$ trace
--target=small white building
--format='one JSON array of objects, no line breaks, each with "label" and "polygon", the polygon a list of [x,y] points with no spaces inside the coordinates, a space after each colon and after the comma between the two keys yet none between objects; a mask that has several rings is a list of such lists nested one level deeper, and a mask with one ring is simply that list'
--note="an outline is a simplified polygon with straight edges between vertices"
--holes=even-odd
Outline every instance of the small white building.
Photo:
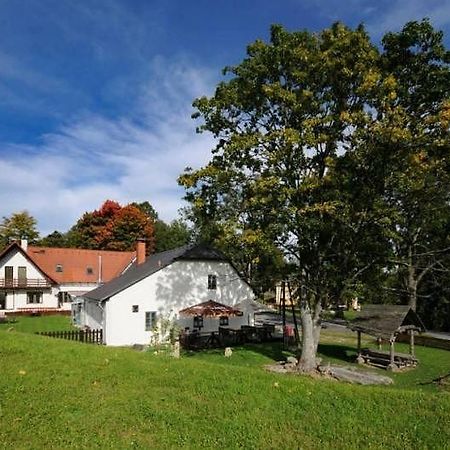
[{"label": "small white building", "polygon": [[[255,296],[251,287],[239,274],[230,262],[218,251],[204,246],[186,247],[180,248],[152,255],[143,263],[133,266],[122,275],[106,284],[84,295],[84,302],[78,312],[77,322],[82,326],[103,329],[104,343],[117,346],[150,343],[151,339],[166,322],[177,321],[185,328],[190,325],[179,317],[179,311],[193,305],[210,300],[231,306],[248,299],[252,300]],[[197,327],[194,321],[199,319],[192,318],[191,330]]]}]

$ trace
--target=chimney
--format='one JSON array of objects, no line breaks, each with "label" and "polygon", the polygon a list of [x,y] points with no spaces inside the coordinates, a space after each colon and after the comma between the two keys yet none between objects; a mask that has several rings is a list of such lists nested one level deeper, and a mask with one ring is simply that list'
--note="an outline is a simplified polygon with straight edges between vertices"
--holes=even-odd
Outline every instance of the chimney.
[{"label": "chimney", "polygon": [[21,239],[20,244],[22,249],[26,252],[27,252],[28,244],[28,243],[27,239]]},{"label": "chimney", "polygon": [[145,262],[146,258],[146,246],[145,239],[139,239],[137,240],[136,249],[136,259],[137,265],[139,265]]}]

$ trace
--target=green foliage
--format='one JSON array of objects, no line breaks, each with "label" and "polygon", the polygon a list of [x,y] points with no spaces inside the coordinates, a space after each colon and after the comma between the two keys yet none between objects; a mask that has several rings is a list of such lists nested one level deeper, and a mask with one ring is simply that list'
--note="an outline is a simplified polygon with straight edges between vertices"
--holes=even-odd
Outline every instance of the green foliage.
[{"label": "green foliage", "polygon": [[64,248],[68,246],[68,237],[67,233],[62,233],[56,230],[53,232],[36,242],[36,245],[44,247],[55,247]]},{"label": "green foliage", "polygon": [[191,231],[186,224],[186,223],[180,220],[175,220],[170,223],[167,223],[157,218],[154,225],[155,245],[155,251],[156,253],[172,249],[183,246],[189,243],[191,239]]},{"label": "green foliage", "polygon": [[9,217],[4,217],[0,223],[0,248],[4,247],[14,240],[20,241],[22,239],[27,239],[31,244],[39,238],[39,234],[36,228],[37,222],[27,211],[22,211],[20,212],[14,213]]}]

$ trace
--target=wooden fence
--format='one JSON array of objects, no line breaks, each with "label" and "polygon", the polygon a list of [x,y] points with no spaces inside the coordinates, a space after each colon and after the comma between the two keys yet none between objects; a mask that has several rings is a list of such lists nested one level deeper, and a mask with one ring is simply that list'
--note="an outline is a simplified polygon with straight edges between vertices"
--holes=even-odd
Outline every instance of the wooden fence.
[{"label": "wooden fence", "polygon": [[86,343],[99,344],[103,344],[103,329],[96,329],[94,330],[81,330],[59,331],[37,332],[36,334],[44,336],[69,340],[81,342]]},{"label": "wooden fence", "polygon": [[[450,340],[442,339],[435,337],[424,335],[419,335],[415,334],[414,339],[415,344],[417,345],[436,348],[447,350],[450,350]],[[409,335],[399,334],[396,340],[398,342],[409,342]]]}]

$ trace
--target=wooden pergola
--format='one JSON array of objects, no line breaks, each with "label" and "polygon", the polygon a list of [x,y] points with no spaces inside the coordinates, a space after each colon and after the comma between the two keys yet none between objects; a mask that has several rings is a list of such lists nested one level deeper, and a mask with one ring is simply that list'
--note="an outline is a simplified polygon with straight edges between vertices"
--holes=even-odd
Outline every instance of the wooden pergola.
[{"label": "wooden pergola", "polygon": [[[414,333],[426,331],[423,323],[417,314],[408,305],[363,305],[362,309],[348,325],[350,329],[357,332],[357,346],[358,356],[357,360],[359,363],[375,361],[383,365],[387,362],[387,369],[395,370],[402,366],[415,365],[417,362],[414,352]],[[382,340],[388,341],[390,346],[389,353],[381,351],[380,347],[378,352],[365,349],[361,349],[361,334],[363,333],[376,337],[380,346]],[[394,345],[398,335],[403,333],[408,333],[410,337],[409,342],[409,355],[395,353]]]}]

